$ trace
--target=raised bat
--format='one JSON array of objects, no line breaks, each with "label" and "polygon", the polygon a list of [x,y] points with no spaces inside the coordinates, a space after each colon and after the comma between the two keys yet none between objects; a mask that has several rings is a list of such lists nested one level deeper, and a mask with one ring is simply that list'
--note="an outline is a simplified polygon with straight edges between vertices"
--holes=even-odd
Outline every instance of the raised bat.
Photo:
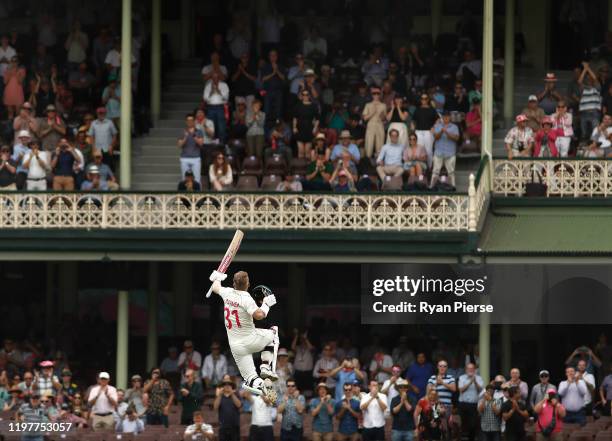
[{"label": "raised bat", "polygon": [[[232,240],[226,252],[217,269],[218,272],[225,273],[239,249],[241,242],[243,238],[244,234],[241,230],[236,230]],[[212,292],[212,284],[206,295],[206,298],[209,298]]]}]

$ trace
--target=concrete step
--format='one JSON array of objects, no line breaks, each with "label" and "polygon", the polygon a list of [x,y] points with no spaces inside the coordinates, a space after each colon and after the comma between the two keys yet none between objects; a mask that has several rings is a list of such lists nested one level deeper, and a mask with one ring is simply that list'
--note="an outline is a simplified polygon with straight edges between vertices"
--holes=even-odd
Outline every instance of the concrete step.
[{"label": "concrete step", "polygon": [[162,104],[162,108],[164,112],[173,111],[171,112],[178,111],[182,112],[183,117],[188,113],[192,112],[199,106],[200,102],[199,97],[194,97],[192,96],[190,100],[181,101],[163,102]]},{"label": "concrete step", "polygon": [[193,102],[197,102],[202,96],[202,91],[194,93],[190,92],[164,92],[162,95],[162,103],[167,104],[167,103],[184,102],[190,103]]},{"label": "concrete step", "polygon": [[165,174],[172,173],[176,174],[177,177],[180,176],[180,165],[178,161],[174,161],[174,165],[168,163],[160,164],[135,164],[132,169],[135,176],[140,176],[144,174],[155,173]]},{"label": "concrete step", "polygon": [[165,88],[164,88],[163,92],[172,93],[192,93],[201,94],[203,93],[204,85],[202,84],[194,84],[174,83]]},{"label": "concrete step", "polygon": [[153,172],[139,173],[135,173],[133,177],[133,181],[135,182],[153,184],[158,183],[158,187],[157,187],[159,191],[175,188],[180,180],[180,168],[175,171]]},{"label": "concrete step", "polygon": [[155,127],[156,128],[170,128],[180,130],[180,129],[184,129],[185,125],[185,119],[182,117],[178,118],[168,119],[163,119],[159,120]]},{"label": "concrete step", "polygon": [[142,140],[137,144],[144,149],[153,148],[161,148],[165,146],[168,147],[176,148],[177,138],[178,140],[179,135],[171,137],[150,137],[142,138]]},{"label": "concrete step", "polygon": [[[178,137],[182,136],[183,132],[182,127],[177,128],[171,127],[159,127],[159,126],[150,129],[148,136],[156,138],[161,137],[174,137],[178,138]],[[183,124],[184,127],[184,121]]]}]

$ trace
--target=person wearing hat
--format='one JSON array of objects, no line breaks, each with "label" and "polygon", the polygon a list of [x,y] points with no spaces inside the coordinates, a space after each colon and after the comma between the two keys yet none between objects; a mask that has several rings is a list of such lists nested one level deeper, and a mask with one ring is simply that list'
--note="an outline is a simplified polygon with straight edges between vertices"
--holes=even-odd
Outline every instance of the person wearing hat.
[{"label": "person wearing hat", "polygon": [[0,190],[4,191],[8,191],[17,190],[16,185],[16,162],[11,158],[10,149],[9,145],[4,145],[0,147]]},{"label": "person wearing hat", "polygon": [[103,162],[110,166],[113,170],[113,150],[117,143],[117,137],[118,131],[113,121],[107,118],[107,112],[105,107],[98,107],[96,111],[97,117],[91,124],[88,130],[88,134],[91,138],[91,143],[95,149],[102,152],[103,156]]},{"label": "person wearing hat", "polygon": [[314,160],[308,165],[305,178],[303,182],[303,186],[305,190],[314,191],[327,191],[331,190],[330,182],[334,169],[332,164],[330,161],[326,160],[325,151],[316,151],[316,159]]},{"label": "person wearing hat", "polygon": [[553,128],[559,131],[559,135],[556,142],[560,157],[567,157],[570,147],[572,138],[574,134],[573,125],[573,116],[571,112],[569,112],[566,100],[560,99],[557,103],[556,112],[551,115],[551,118],[553,122]]},{"label": "person wearing hat", "polygon": [[540,128],[543,120],[546,115],[543,109],[539,107],[538,102],[537,96],[532,94],[528,98],[528,103],[526,107],[522,110],[522,114],[527,117],[527,126],[531,128],[535,134]]},{"label": "person wearing hat", "polygon": [[45,360],[40,363],[41,372],[39,374],[36,380],[37,391],[43,396],[50,396],[55,397],[58,392],[62,387],[60,382],[58,378],[53,373],[54,365],[53,361]]},{"label": "person wearing hat", "polygon": [[195,349],[192,340],[184,340],[183,350],[180,354],[178,360],[178,366],[181,371],[183,376],[181,380],[182,382],[186,382],[187,378],[185,374],[187,370],[193,370],[194,374],[194,382],[201,383],[201,379],[200,374],[201,374],[202,358],[201,353]]},{"label": "person wearing hat", "polygon": [[29,144],[31,140],[31,133],[27,130],[19,130],[16,135],[17,141],[13,146],[13,152],[11,157],[15,162],[17,166],[16,179],[16,185],[18,190],[23,190],[26,186],[26,182],[28,171],[24,166],[25,157],[31,152]]},{"label": "person wearing hat", "polygon": [[393,397],[389,397],[389,407],[392,418],[392,441],[412,441],[415,428],[413,415],[413,411],[416,403],[414,398],[408,393],[409,389],[409,382],[403,378],[399,377],[391,389],[396,391]]},{"label": "person wearing hat", "polygon": [[299,88],[298,93],[298,98],[301,99],[301,93],[305,90],[310,93],[310,99],[319,107],[320,104],[319,99],[321,95],[321,85],[316,81],[317,77],[315,72],[313,69],[307,68],[304,72],[304,79]]},{"label": "person wearing hat", "polygon": [[78,393],[78,388],[77,384],[72,382],[72,372],[66,368],[61,371],[61,388],[58,393],[62,398],[63,403],[72,403],[74,396]]},{"label": "person wearing hat", "polygon": [[311,91],[307,88],[303,88],[299,93],[298,98],[299,100],[294,109],[292,123],[294,137],[297,143],[298,151],[298,158],[311,158],[312,137],[318,132],[320,121],[320,115],[318,105],[312,101]]},{"label": "person wearing hat", "polygon": [[179,182],[177,190],[180,192],[197,192],[201,191],[201,187],[199,183],[195,179],[194,174],[192,170],[187,170],[184,175],[184,179]]},{"label": "person wearing hat", "polygon": [[492,382],[485,386],[484,392],[478,403],[477,409],[480,417],[480,428],[483,441],[500,441],[501,437],[501,432],[502,420],[500,414],[501,405],[503,398],[495,398],[495,386]]},{"label": "person wearing hat", "polygon": [[46,117],[41,118],[37,135],[41,142],[41,147],[47,151],[53,151],[62,137],[66,136],[66,125],[58,114],[54,104],[49,104],[46,108]]},{"label": "person wearing hat", "polygon": [[546,74],[544,81],[544,90],[537,95],[538,100],[540,108],[542,108],[546,115],[554,113],[557,107],[557,103],[563,99],[561,95],[556,88],[557,79],[555,74],[551,72]]},{"label": "person wearing hat", "polygon": [[558,157],[559,155],[556,144],[557,136],[563,132],[559,129],[553,129],[553,120],[547,116],[542,119],[542,128],[534,135],[534,144],[533,157],[540,158]]},{"label": "person wearing hat", "polygon": [[31,191],[35,190],[42,191],[46,191],[48,185],[47,176],[51,169],[50,153],[41,149],[38,140],[32,140],[29,144],[28,150],[23,159],[23,169],[27,170],[26,181],[26,190]]},{"label": "person wearing hat", "polygon": [[144,423],[146,419],[147,406],[145,404],[145,399],[144,397],[145,393],[143,389],[143,380],[141,376],[136,374],[131,377],[131,387],[125,391],[124,400],[128,403],[128,407],[134,410],[136,417],[141,419]]},{"label": "person wearing hat", "polygon": [[28,131],[30,136],[35,135],[38,131],[38,120],[34,117],[34,113],[32,104],[27,100],[20,108],[19,114],[15,118],[13,121],[14,139],[14,144],[19,142],[19,135],[23,130]]},{"label": "person wearing hat", "polygon": [[21,396],[22,392],[18,386],[14,385],[15,386],[10,387],[8,391],[9,396],[5,398],[4,402],[2,404],[2,411],[16,411],[20,408],[23,403],[23,400]]},{"label": "person wearing hat", "polygon": [[536,437],[536,441],[560,441],[565,438],[562,435],[564,419],[567,418],[568,412],[565,406],[561,404],[556,389],[550,388],[545,395],[533,408],[534,412],[537,416],[537,420],[535,425]]},{"label": "person wearing hat", "polygon": [[423,93],[420,98],[420,105],[414,110],[413,119],[414,129],[418,139],[418,143],[424,147],[427,153],[427,166],[431,168],[433,160],[433,148],[434,138],[432,133],[432,129],[438,120],[439,116],[435,109],[431,105],[431,98],[425,93]]},{"label": "person wearing hat", "polygon": [[332,149],[326,145],[327,141],[325,133],[318,133],[315,137],[313,141],[314,148],[311,152],[311,156],[310,161],[317,157],[320,153],[324,154],[326,160],[330,160]]},{"label": "person wearing hat", "polygon": [[372,87],[371,92],[372,100],[366,104],[362,114],[362,118],[366,122],[365,149],[366,156],[370,158],[375,154],[378,155],[384,143],[385,132],[384,125],[386,121],[387,113],[386,105],[381,101],[381,91],[379,87]]},{"label": "person wearing hat", "polygon": [[236,386],[231,380],[225,378],[216,389],[215,394],[215,399],[213,403],[213,409],[218,412],[219,430],[219,441],[238,441],[240,437],[240,411],[242,407],[242,403],[235,390]]},{"label": "person wearing hat", "polygon": [[457,143],[460,137],[460,133],[458,127],[450,121],[450,113],[446,111],[442,115],[442,120],[437,123],[433,129],[433,133],[435,141],[434,146],[433,168],[432,170],[431,187],[434,187],[437,183],[442,166],[446,168],[449,181],[451,186],[455,187],[455,167],[457,147]]},{"label": "person wearing hat", "polygon": [[348,170],[346,164],[338,162],[338,164],[335,169],[330,180],[333,191],[337,193],[343,193],[354,192],[356,191],[355,178],[353,174]]},{"label": "person wearing hat", "polygon": [[545,396],[550,389],[556,391],[557,389],[555,385],[550,383],[550,374],[548,370],[544,369],[539,372],[539,382],[533,386],[531,392],[529,400],[530,407],[533,409],[535,405],[547,397]]},{"label": "person wearing hat", "polygon": [[22,435],[22,441],[43,441],[44,437],[42,431],[39,431],[40,425],[50,420],[49,408],[41,403],[41,396],[38,392],[31,394],[29,401],[22,404],[18,411],[17,416],[18,421],[27,424],[32,424],[33,429],[27,432],[27,435]]},{"label": "person wearing hat", "polygon": [[213,441],[215,438],[213,427],[211,425],[204,422],[204,417],[202,412],[198,410],[198,411],[193,412],[193,423],[186,427],[184,434],[184,440],[203,439],[201,440]]},{"label": "person wearing hat", "polygon": [[330,160],[336,161],[343,158],[343,153],[347,152],[350,156],[350,161],[352,165],[356,167],[360,160],[361,156],[358,146],[354,143],[351,134],[350,130],[342,130],[339,139],[339,143],[334,146],[331,152]]},{"label": "person wearing hat", "polygon": [[117,422],[115,429],[116,433],[132,433],[136,434],[140,433],[144,431],[144,424],[143,420],[139,417],[137,413],[133,408],[129,407],[126,411],[124,416]]},{"label": "person wearing hat", "polygon": [[509,130],[505,137],[504,142],[508,157],[510,160],[514,157],[529,157],[533,148],[534,137],[534,133],[531,128],[527,125],[527,117],[522,114],[518,114],[515,119],[516,125]]},{"label": "person wearing hat", "polygon": [[89,394],[87,398],[87,403],[91,411],[92,425],[94,431],[114,428],[114,422],[113,413],[119,401],[118,393],[116,388],[110,385],[110,373],[103,371],[98,374],[98,384],[91,387]]},{"label": "person wearing hat", "polygon": [[310,401],[308,408],[313,418],[312,421],[312,441],[333,441],[333,421],[335,401],[330,394],[325,383],[319,383],[316,388],[317,396]]},{"label": "person wearing hat", "polygon": [[85,179],[81,185],[81,190],[92,191],[108,191],[109,187],[106,180],[102,179],[101,175],[100,170],[97,165],[94,164],[87,167],[86,181]]}]

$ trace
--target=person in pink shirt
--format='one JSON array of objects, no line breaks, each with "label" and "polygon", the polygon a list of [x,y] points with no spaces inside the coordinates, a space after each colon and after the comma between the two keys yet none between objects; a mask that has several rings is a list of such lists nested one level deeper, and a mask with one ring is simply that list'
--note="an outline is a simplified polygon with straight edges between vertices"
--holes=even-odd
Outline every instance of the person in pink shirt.
[{"label": "person in pink shirt", "polygon": [[559,152],[556,143],[557,137],[563,134],[562,129],[553,129],[553,122],[551,118],[547,116],[542,120],[542,128],[535,134],[535,144],[533,153],[533,157],[538,158],[559,157]]},{"label": "person in pink shirt", "polygon": [[481,107],[480,99],[474,98],[472,104],[472,108],[466,115],[466,129],[464,132],[464,143],[461,149],[462,153],[479,152],[480,148],[482,128]]},{"label": "person in pink shirt", "polygon": [[534,406],[534,411],[538,416],[536,423],[536,441],[561,441],[563,438],[562,433],[563,425],[562,421],[566,414],[566,410],[560,402],[555,389],[549,389],[543,399]]},{"label": "person in pink shirt", "polygon": [[560,157],[567,157],[570,147],[572,137],[574,133],[573,130],[573,115],[568,110],[566,100],[559,100],[556,107],[556,112],[551,115],[551,117],[553,124],[553,128],[560,132],[558,138],[557,136],[556,144]]}]

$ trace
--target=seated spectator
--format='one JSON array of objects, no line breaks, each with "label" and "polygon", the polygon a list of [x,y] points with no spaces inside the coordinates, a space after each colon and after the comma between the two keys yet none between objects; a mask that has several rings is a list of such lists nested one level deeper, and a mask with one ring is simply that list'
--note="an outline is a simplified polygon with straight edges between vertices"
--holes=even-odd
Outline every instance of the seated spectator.
[{"label": "seated spectator", "polygon": [[327,191],[331,190],[330,182],[333,171],[333,164],[325,159],[325,153],[318,151],[316,159],[309,164],[307,170],[305,179],[303,181],[303,188],[308,191]]},{"label": "seated spectator", "polygon": [[601,117],[601,87],[597,77],[591,69],[588,62],[582,62],[583,69],[578,80],[580,91],[579,110],[581,134],[581,139],[586,139],[599,122]]},{"label": "seated spectator", "polygon": [[386,176],[402,176],[404,169],[402,163],[402,157],[404,149],[404,146],[399,143],[399,132],[394,129],[389,132],[389,142],[383,146],[377,158],[377,167],[376,169],[381,181],[384,181]]},{"label": "seated spectator", "polygon": [[474,100],[480,100],[482,103],[482,81],[481,79],[477,79],[474,83],[474,88],[468,92],[468,101],[470,106],[473,104]]},{"label": "seated spectator", "polygon": [[273,155],[280,155],[285,161],[287,165],[291,163],[292,153],[290,146],[291,133],[286,126],[283,121],[277,121],[270,135],[270,146],[264,150],[264,161],[268,161]]},{"label": "seated spectator", "polygon": [[359,83],[357,87],[357,93],[352,96],[349,101],[349,112],[353,115],[361,115],[367,103],[370,99],[368,92],[368,87],[366,83]]},{"label": "seated spectator", "polygon": [[453,94],[447,95],[445,101],[444,110],[448,111],[452,113],[455,112],[466,114],[469,110],[470,105],[468,99],[465,89],[461,82],[456,82],[454,88]]},{"label": "seated spectator", "polygon": [[18,142],[19,134],[25,131],[28,132],[28,137],[31,137],[31,135],[36,135],[38,132],[38,122],[34,116],[32,104],[26,101],[21,107],[19,113],[15,118],[12,125],[15,136],[15,142]]},{"label": "seated spectator", "polygon": [[206,84],[203,94],[203,99],[206,104],[206,114],[207,118],[213,121],[215,129],[216,136],[220,143],[224,144],[226,140],[226,129],[225,108],[228,103],[230,90],[226,82],[223,81],[217,72],[212,72],[210,80]]},{"label": "seated spectator", "polygon": [[282,182],[279,183],[275,191],[284,192],[301,192],[303,189],[302,184],[298,176],[291,174],[287,174]]},{"label": "seated spectator", "polygon": [[387,76],[388,66],[386,62],[377,56],[379,54],[373,49],[368,56],[368,60],[362,65],[361,71],[365,81],[368,86],[382,86],[382,82]]},{"label": "seated spectator", "polygon": [[209,166],[209,179],[212,191],[221,191],[230,189],[233,184],[233,175],[231,166],[226,160],[225,156],[222,152],[218,152],[215,157],[215,161]]},{"label": "seated spectator", "polygon": [[546,115],[550,115],[554,113],[557,107],[557,103],[562,100],[561,94],[557,91],[556,87],[557,79],[555,73],[547,73],[544,80],[545,84],[544,86],[544,90],[537,95],[539,106],[543,110]]},{"label": "seated spectator", "polygon": [[525,107],[521,113],[527,117],[527,126],[535,133],[541,128],[542,120],[546,116],[544,112],[538,105],[538,99],[536,95],[529,95],[527,107]]},{"label": "seated spectator", "polygon": [[598,158],[612,156],[612,116],[605,114],[600,124],[595,127],[591,135],[591,142],[588,150],[585,154],[585,157]]},{"label": "seated spectator", "polygon": [[137,434],[144,431],[144,425],[142,421],[138,416],[136,412],[130,408],[128,408],[125,413],[124,417],[117,423],[116,428],[116,432],[121,433],[133,433]]},{"label": "seated spectator", "polygon": [[513,159],[513,157],[530,157],[533,149],[534,133],[531,128],[527,124],[527,117],[521,113],[515,118],[516,124],[506,135],[504,141],[506,150],[508,155],[508,159]]},{"label": "seated spectator", "polygon": [[[332,150],[329,159],[332,161],[336,161],[344,157],[344,153],[348,153],[351,166],[356,166],[360,163],[361,155],[358,146],[352,142],[353,139],[349,130],[343,130],[340,135],[340,143],[334,146]],[[317,142],[320,139],[325,140],[325,136],[321,134],[316,137]]]},{"label": "seated spectator", "polygon": [[558,157],[559,155],[557,148],[556,142],[558,134],[563,132],[558,129],[553,129],[553,120],[549,117],[545,117],[542,122],[542,127],[536,134],[534,138],[535,140],[535,144],[533,152],[533,157],[541,158]]},{"label": "seated spectator", "polygon": [[552,114],[551,118],[553,123],[553,129],[557,130],[558,134],[556,142],[560,157],[567,157],[569,151],[572,138],[574,133],[573,128],[573,117],[572,113],[568,112],[566,101],[562,99],[560,99],[557,104],[556,112]]},{"label": "seated spectator", "polygon": [[408,146],[404,149],[403,156],[404,165],[403,166],[404,170],[407,171],[410,177],[420,177],[424,175],[427,169],[427,153],[424,147],[418,143],[418,139],[416,134],[412,133],[409,135]]},{"label": "seated spectator", "polygon": [[445,166],[451,186],[455,187],[455,167],[457,143],[460,137],[459,130],[456,125],[450,122],[450,114],[445,111],[441,121],[437,122],[433,129],[434,139],[434,148],[433,167],[431,185],[433,187],[437,184],[442,166]]},{"label": "seated spectator", "polygon": [[475,99],[473,103],[472,108],[466,115],[466,129],[463,134],[464,136],[464,143],[461,148],[461,152],[464,153],[480,152],[481,135],[482,131],[482,125],[480,100]]},{"label": "seated spectator", "polygon": [[330,180],[331,182],[332,190],[335,192],[356,192],[355,181],[353,175],[344,168],[338,166],[335,170]]},{"label": "seated spectator", "polygon": [[93,156],[94,160],[92,165],[97,166],[100,176],[101,180],[105,181],[107,185],[109,190],[114,191],[118,190],[119,188],[116,177],[109,166],[103,162],[103,154],[99,151],[94,151]]},{"label": "seated spectator", "polygon": [[563,425],[563,420],[566,416],[566,411],[563,405],[559,401],[556,390],[551,388],[546,393],[542,399],[536,403],[532,410],[537,414],[536,429],[536,441],[544,441],[548,440],[555,441],[560,441],[564,438],[562,437]]},{"label": "seated spectator", "polygon": [[187,170],[184,175],[184,180],[178,183],[178,191],[185,192],[197,192],[201,191],[201,187],[199,182],[195,181],[194,174],[192,170]]},{"label": "seated spectator", "polygon": [[246,131],[247,152],[247,156],[256,156],[261,159],[263,156],[265,137],[264,139],[265,118],[266,118],[265,114],[262,110],[262,104],[260,100],[256,99],[252,102],[251,107],[247,113],[246,117],[247,133]]},{"label": "seated spectator", "polygon": [[[99,168],[95,165],[88,166],[87,174],[87,178],[81,185],[81,190],[94,191],[108,191],[109,189],[107,181],[103,180],[101,176]],[[54,188],[55,186],[55,176],[54,178]]]},{"label": "seated spectator", "polygon": [[87,421],[85,418],[75,415],[69,402],[65,402],[61,404],[59,415],[56,420],[56,421],[60,423],[69,423],[80,429],[87,427]]}]

